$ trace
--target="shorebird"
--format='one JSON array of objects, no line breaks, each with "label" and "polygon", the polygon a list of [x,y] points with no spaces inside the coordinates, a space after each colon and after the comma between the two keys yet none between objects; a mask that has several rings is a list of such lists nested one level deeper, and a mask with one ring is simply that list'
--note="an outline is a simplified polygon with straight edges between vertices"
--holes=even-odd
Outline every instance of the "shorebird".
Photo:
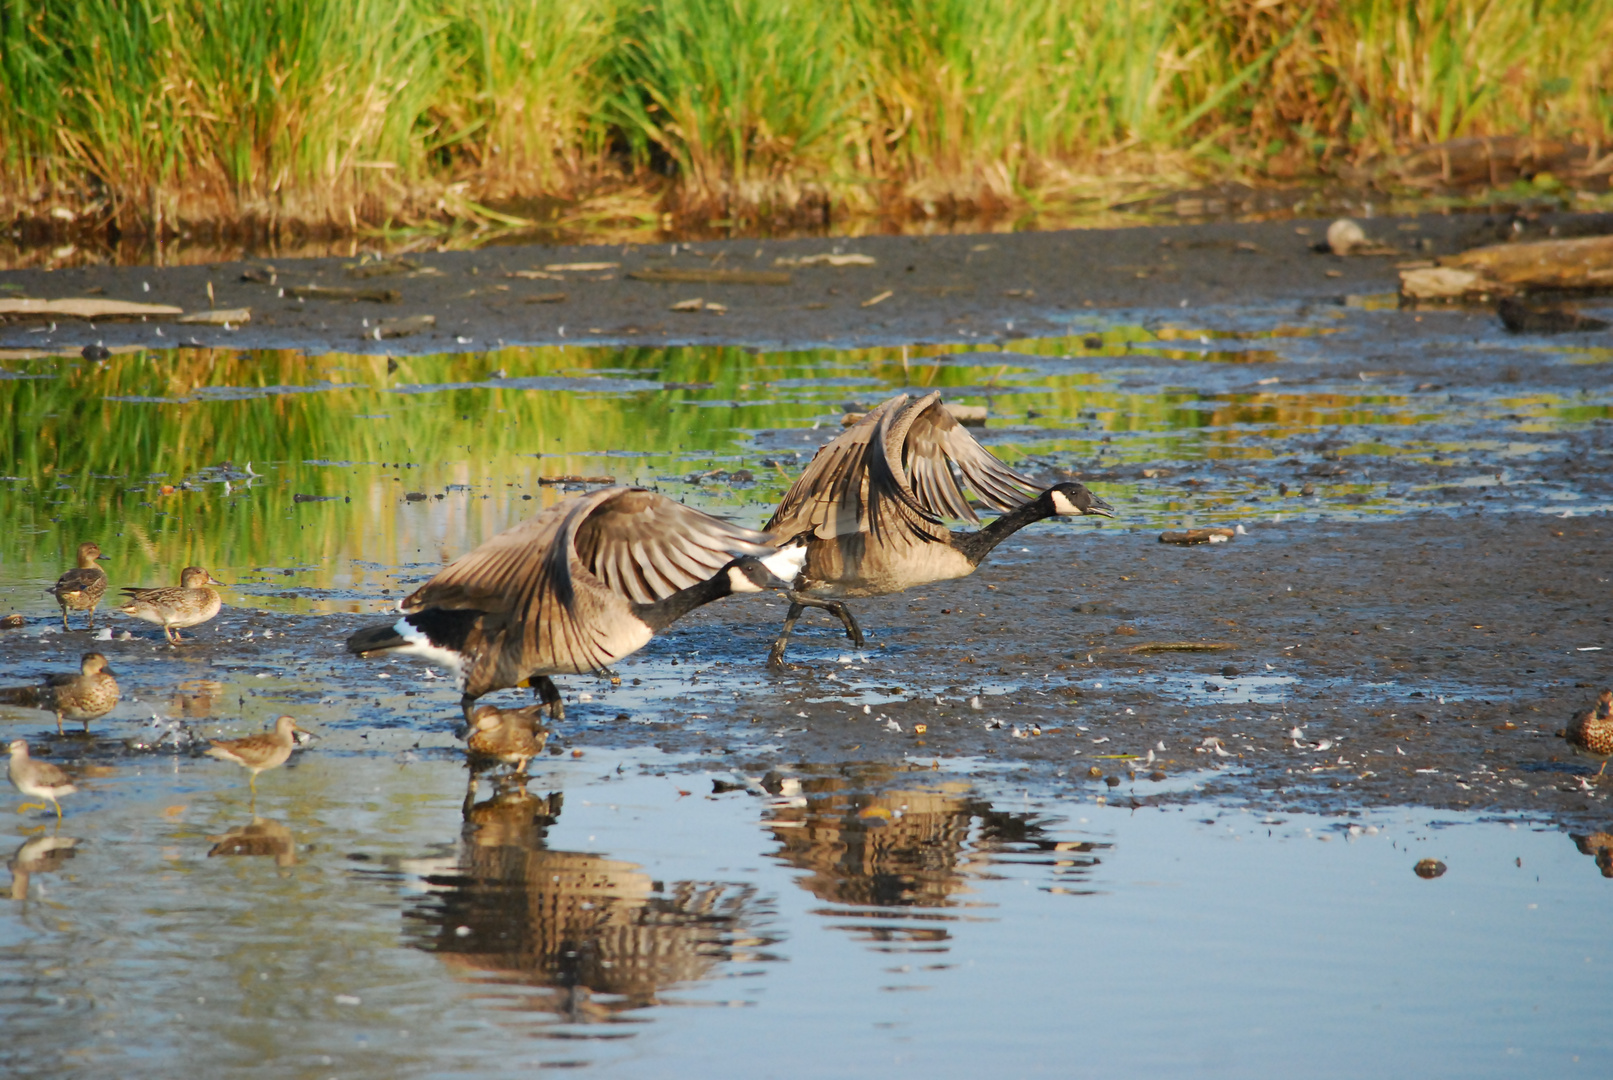
[{"label": "shorebird", "polygon": [[27,902],[30,880],[33,874],[59,871],[66,861],[74,856],[78,838],[53,834],[41,834],[29,838],[15,852],[7,865],[12,874],[11,899]]},{"label": "shorebird", "polygon": [[1613,689],[1604,689],[1599,695],[1595,705],[1576,714],[1568,726],[1560,734],[1575,751],[1601,760],[1602,764],[1597,774],[1598,779],[1604,774],[1609,757],[1613,757]]},{"label": "shorebird", "polygon": [[517,773],[524,773],[530,760],[542,752],[549,733],[538,723],[542,704],[518,709],[503,709],[488,705],[476,706],[470,721],[471,730],[467,738],[467,748],[472,758],[490,759],[514,766]]},{"label": "shorebird", "polygon": [[0,688],[0,703],[40,709],[54,712],[61,734],[63,717],[82,721],[86,732],[90,720],[97,719],[109,712],[120,700],[120,689],[104,655],[91,651],[82,655],[80,674],[58,673],[47,675],[37,685]]},{"label": "shorebird", "polygon": [[[10,782],[20,793],[48,800],[55,808],[59,820],[63,816],[58,798],[78,791],[63,771],[52,763],[31,758],[26,741],[17,738],[9,744],[11,758],[8,773]],[[44,809],[45,803],[25,804],[19,810],[34,808]]]},{"label": "shorebird", "polygon": [[177,587],[125,588],[126,600],[118,609],[122,613],[162,626],[168,642],[176,645],[181,639],[177,629],[192,627],[210,620],[218,614],[222,606],[222,597],[211,585],[224,584],[211,578],[207,570],[197,567],[186,567],[181,574],[181,585]]},{"label": "shorebird", "polygon": [[226,740],[210,740],[212,746],[205,752],[209,756],[238,765],[250,771],[249,787],[255,804],[255,780],[258,773],[279,767],[287,761],[296,743],[295,732],[301,731],[293,717],[284,715],[277,718],[273,730],[236,739]]},{"label": "shorebird", "polygon": [[[971,574],[998,544],[1026,525],[1057,515],[1113,516],[1113,508],[1077,482],[1062,482],[1042,491],[1035,481],[1014,471],[979,444],[947,410],[938,392],[915,398],[902,394],[887,400],[819,450],[801,477],[789,488],[766,528],[786,550],[804,550],[807,561],[788,593],[791,604],[782,629],[769,654],[769,667],[779,669],[795,623],[806,607],[823,608],[839,618],[855,647],[863,644],[862,631],[840,598],[876,596]],[[974,533],[947,530],[945,517],[979,522],[958,478],[984,503],[1005,513]]]},{"label": "shorebird", "polygon": [[697,607],[732,594],[781,588],[799,572],[802,554],[777,553],[766,537],[644,489],[616,487],[566,499],[493,538],[452,563],[399,604],[404,615],[393,623],[365,628],[348,637],[347,648],[362,657],[391,651],[418,655],[454,671],[467,723],[477,697],[498,689],[531,685],[555,719],[564,717],[560,695],[549,675],[598,671],[645,646],[655,633]]},{"label": "shorebird", "polygon": [[83,542],[78,546],[76,567],[62,574],[54,586],[45,591],[55,597],[61,609],[64,630],[70,629],[67,616],[69,610],[88,612],[88,629],[95,630],[94,611],[107,588],[108,578],[98,561],[107,559],[95,542]]}]

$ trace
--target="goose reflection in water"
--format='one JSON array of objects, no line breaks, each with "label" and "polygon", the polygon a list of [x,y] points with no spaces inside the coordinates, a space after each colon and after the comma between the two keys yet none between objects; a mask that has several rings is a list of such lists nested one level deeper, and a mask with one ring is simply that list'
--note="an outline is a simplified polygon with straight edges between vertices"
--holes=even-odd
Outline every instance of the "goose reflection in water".
[{"label": "goose reflection in water", "polygon": [[1570,837],[1581,854],[1591,856],[1602,876],[1606,878],[1613,878],[1613,831],[1604,830],[1589,834],[1571,834]]},{"label": "goose reflection in water", "polygon": [[285,871],[297,863],[295,837],[286,826],[276,821],[255,816],[249,823],[232,828],[222,835],[210,837],[214,846],[208,851],[208,857],[223,856],[243,856],[272,857],[280,870]]},{"label": "goose reflection in water", "polygon": [[758,907],[753,888],[713,882],[681,882],[664,889],[635,864],[588,853],[551,850],[545,845],[546,833],[560,815],[563,795],[534,796],[519,781],[501,783],[491,798],[467,807],[463,832],[452,857],[406,862],[404,869],[421,877],[429,894],[408,911],[410,944],[441,956],[461,977],[551,989],[550,994],[511,998],[511,1009],[536,1007],[571,1023],[609,1021],[628,1011],[661,1003],[661,993],[672,986],[709,978],[724,961],[762,959],[755,950],[771,942],[747,931]]},{"label": "goose reflection in water", "polygon": [[[1090,876],[1107,844],[1054,839],[1035,815],[995,811],[988,802],[970,795],[967,783],[949,783],[930,788],[866,790],[885,778],[834,775],[803,778],[768,778],[763,785],[783,797],[764,822],[781,845],[773,857],[808,872],[797,883],[824,902],[864,909],[943,909],[967,905],[973,882],[1003,875],[1024,875],[1039,866],[1048,891],[1072,894],[1091,893]],[[871,922],[842,925],[883,951],[942,952],[951,935],[946,925],[956,917],[936,910],[920,913],[833,911],[826,914],[865,918]]]},{"label": "goose reflection in water", "polygon": [[12,899],[26,903],[29,896],[32,875],[60,871],[67,860],[76,855],[77,838],[50,834],[44,834],[32,837],[19,846],[7,863],[7,867],[11,874],[10,895]]}]

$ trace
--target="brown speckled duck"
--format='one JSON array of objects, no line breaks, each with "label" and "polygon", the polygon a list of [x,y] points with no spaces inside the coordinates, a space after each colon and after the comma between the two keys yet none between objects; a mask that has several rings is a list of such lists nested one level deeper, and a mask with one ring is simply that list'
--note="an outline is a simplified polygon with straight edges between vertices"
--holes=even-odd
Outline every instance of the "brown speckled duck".
[{"label": "brown speckled duck", "polygon": [[47,675],[37,685],[0,688],[0,703],[47,710],[55,713],[60,734],[64,718],[82,721],[86,732],[90,720],[97,719],[109,712],[120,700],[120,689],[104,655],[91,651],[82,655],[80,674],[58,673]]},{"label": "brown speckled duck", "polygon": [[94,611],[107,588],[108,577],[97,561],[108,559],[94,542],[84,542],[79,545],[77,552],[77,566],[61,575],[55,585],[45,592],[55,597],[61,609],[64,630],[69,629],[68,610],[88,612],[88,629],[95,629]]},{"label": "brown speckled duck", "polygon": [[1613,689],[1603,689],[1595,705],[1577,714],[1561,734],[1576,752],[1601,759],[1602,765],[1597,774],[1598,779],[1604,773],[1608,759],[1613,756]]},{"label": "brown speckled duck", "polygon": [[181,585],[176,587],[142,588],[124,588],[127,600],[117,609],[123,613],[161,626],[170,644],[176,644],[181,640],[178,629],[199,625],[214,618],[222,608],[222,597],[211,585],[223,584],[211,578],[207,570],[197,567],[186,567],[181,574]]},{"label": "brown speckled duck", "polygon": [[530,760],[542,752],[549,733],[539,722],[542,704],[518,709],[503,709],[488,705],[477,706],[472,716],[467,744],[471,757],[495,761],[514,766],[517,773],[524,773]]}]

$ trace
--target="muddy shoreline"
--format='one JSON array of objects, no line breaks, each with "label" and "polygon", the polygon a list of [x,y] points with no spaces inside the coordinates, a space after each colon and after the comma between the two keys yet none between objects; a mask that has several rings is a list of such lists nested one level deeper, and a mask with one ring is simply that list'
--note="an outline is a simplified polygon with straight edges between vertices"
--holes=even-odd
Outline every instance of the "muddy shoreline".
[{"label": "muddy shoreline", "polygon": [[[379,262],[365,259],[256,260],[175,267],[104,267],[0,272],[2,295],[56,299],[83,296],[178,306],[188,313],[250,308],[251,322],[230,328],[150,322],[39,321],[0,323],[0,350],[73,351],[96,343],[114,350],[135,347],[275,348],[391,355],[478,351],[510,345],[624,345],[726,344],[758,349],[993,341],[1061,334],[1089,315],[1128,311],[1201,315],[1220,306],[1345,304],[1348,298],[1389,295],[1399,287],[1394,263],[1516,237],[1568,236],[1613,231],[1613,215],[1546,214],[1529,219],[1494,215],[1431,215],[1367,220],[1367,234],[1400,254],[1342,258],[1317,252],[1329,221],[1300,220],[981,235],[725,241],[659,245],[503,246],[468,252],[425,253]],[[297,298],[292,290],[309,288],[396,295],[388,300]],[[800,260],[825,255],[860,255],[871,265],[799,265]],[[753,283],[634,279],[712,274],[747,275]],[[427,315],[434,326],[404,325]]]}]

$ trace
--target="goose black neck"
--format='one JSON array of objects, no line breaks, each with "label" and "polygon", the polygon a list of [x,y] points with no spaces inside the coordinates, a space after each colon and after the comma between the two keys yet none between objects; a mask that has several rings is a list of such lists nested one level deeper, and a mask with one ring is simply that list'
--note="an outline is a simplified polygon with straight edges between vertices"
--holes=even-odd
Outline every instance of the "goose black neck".
[{"label": "goose black neck", "polygon": [[655,632],[659,632],[696,608],[731,594],[732,588],[726,568],[711,578],[674,593],[659,601],[648,604],[634,604],[635,615]]},{"label": "goose black neck", "polygon": [[966,557],[972,565],[978,566],[994,548],[1023,527],[1054,515],[1051,499],[1045,494],[1001,515],[984,527],[972,533],[953,533],[954,547]]}]

